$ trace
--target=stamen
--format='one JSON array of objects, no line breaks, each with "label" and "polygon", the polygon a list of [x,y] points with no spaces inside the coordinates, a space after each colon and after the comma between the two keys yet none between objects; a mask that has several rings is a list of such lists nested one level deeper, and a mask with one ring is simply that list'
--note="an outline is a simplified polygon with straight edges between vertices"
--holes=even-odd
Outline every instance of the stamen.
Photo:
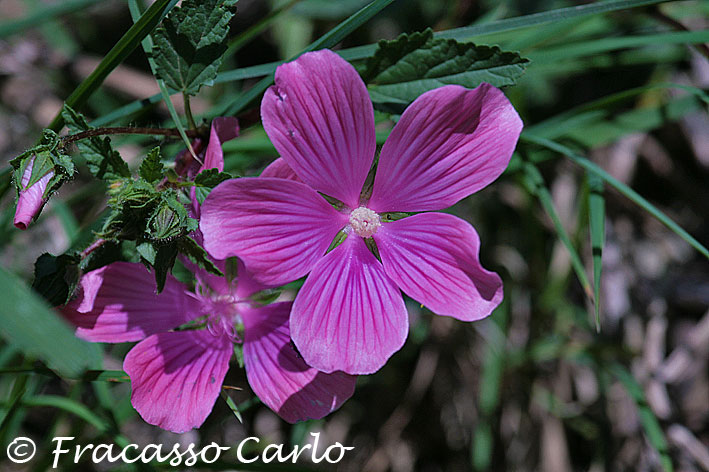
[{"label": "stamen", "polygon": [[381,220],[379,215],[375,212],[365,207],[359,207],[351,212],[349,219],[350,227],[360,236],[364,238],[368,238],[375,234],[378,229],[381,225]]}]

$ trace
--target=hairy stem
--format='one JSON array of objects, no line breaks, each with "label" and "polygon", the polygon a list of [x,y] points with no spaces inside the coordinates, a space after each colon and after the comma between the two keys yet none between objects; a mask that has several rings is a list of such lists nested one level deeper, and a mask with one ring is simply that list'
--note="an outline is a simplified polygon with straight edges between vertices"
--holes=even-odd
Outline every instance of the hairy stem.
[{"label": "hairy stem", "polygon": [[[179,137],[180,135],[178,129],[164,128],[132,127],[105,127],[90,129],[76,134],[67,136],[62,138],[62,148],[74,142],[85,139],[98,136],[127,134],[148,135],[158,136]],[[192,138],[199,137],[199,132],[195,129],[187,131],[187,135]]]}]

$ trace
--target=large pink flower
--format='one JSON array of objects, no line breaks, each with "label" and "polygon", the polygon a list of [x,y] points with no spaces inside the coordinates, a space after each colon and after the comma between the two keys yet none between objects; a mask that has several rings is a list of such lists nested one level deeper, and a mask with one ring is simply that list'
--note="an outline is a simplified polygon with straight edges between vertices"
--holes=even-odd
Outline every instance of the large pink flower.
[{"label": "large pink flower", "polygon": [[[268,406],[289,422],[322,417],[339,407],[354,392],[355,378],[341,372],[325,374],[307,366],[291,344],[288,318],[292,302],[282,302],[264,306],[255,305],[249,298],[260,286],[240,267],[238,284],[218,280],[198,271],[196,292],[192,292],[169,274],[163,292],[156,294],[154,276],[140,263],[117,262],[88,273],[81,278],[79,296],[62,309],[63,314],[77,327],[76,334],[87,341],[112,343],[140,341],[125,357],[124,369],[131,378],[133,405],[146,422],[174,432],[183,432],[201,425],[210,413],[222,387],[235,342],[243,343],[243,359],[248,381],[256,395]],[[175,330],[175,328],[198,319],[192,329]],[[235,323],[243,324],[243,334],[234,328]],[[200,320],[207,329],[197,329]]]},{"label": "large pink flower", "polygon": [[[309,274],[295,300],[290,319],[291,337],[307,364],[325,372],[341,370],[354,375],[375,372],[403,345],[408,331],[408,319],[400,289],[436,313],[471,322],[488,316],[503,298],[500,276],[483,268],[478,259],[480,240],[471,225],[449,214],[423,213],[393,221],[389,213],[440,210],[492,183],[506,168],[522,128],[520,117],[501,91],[485,83],[473,90],[451,85],[426,92],[407,108],[381,150],[371,193],[363,190],[376,150],[373,108],[365,86],[352,66],[335,54],[325,50],[307,54],[277,69],[274,86],[265,93],[261,109],[264,127],[283,160],[272,165],[262,177],[236,179],[222,183],[210,193],[202,209],[201,228],[206,249],[217,259],[238,255],[261,282],[271,285],[283,284]],[[343,230],[348,236],[342,244],[327,252],[336,235]],[[322,194],[338,199],[342,204],[332,206]],[[378,256],[371,251],[365,240],[376,242]]]}]

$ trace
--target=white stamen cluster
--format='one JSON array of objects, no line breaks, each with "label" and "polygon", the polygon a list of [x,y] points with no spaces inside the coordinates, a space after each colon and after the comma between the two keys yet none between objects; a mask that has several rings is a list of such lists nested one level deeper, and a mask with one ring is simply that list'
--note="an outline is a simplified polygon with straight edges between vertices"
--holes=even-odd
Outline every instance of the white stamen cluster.
[{"label": "white stamen cluster", "polygon": [[350,214],[349,221],[350,225],[355,232],[355,233],[364,238],[372,237],[381,225],[381,220],[379,215],[375,212],[365,207],[360,207],[353,210]]}]

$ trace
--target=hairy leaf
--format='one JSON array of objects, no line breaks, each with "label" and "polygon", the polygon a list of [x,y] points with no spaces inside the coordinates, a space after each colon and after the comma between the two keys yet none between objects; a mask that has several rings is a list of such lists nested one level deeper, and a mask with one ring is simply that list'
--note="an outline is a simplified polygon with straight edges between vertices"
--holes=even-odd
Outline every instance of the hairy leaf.
[{"label": "hairy leaf", "polygon": [[164,81],[167,86],[173,90],[191,95],[197,94],[202,85],[212,85],[222,60],[222,56],[227,49],[226,38],[229,28],[229,22],[233,15],[231,8],[236,2],[232,0],[185,0],[179,9],[174,9],[153,35],[154,45],[152,57],[154,61],[156,76]]},{"label": "hairy leaf", "polygon": [[224,172],[220,172],[216,169],[208,169],[199,173],[195,178],[194,184],[196,188],[196,197],[199,203],[202,204],[212,189],[222,182],[230,179],[233,177],[228,173]]},{"label": "hairy leaf", "polygon": [[139,175],[148,182],[154,183],[160,180],[164,175],[164,167],[161,161],[160,147],[155,147],[146,156],[141,164],[139,171]]},{"label": "hairy leaf", "polygon": [[529,62],[517,53],[501,51],[497,46],[480,46],[470,43],[460,43],[452,39],[434,39],[432,30],[428,29],[420,33],[404,34],[392,41],[380,41],[376,53],[368,61],[364,75],[364,79],[369,85],[370,96],[375,103],[408,104],[425,92],[448,84],[458,84],[469,88],[473,88],[485,82],[497,87],[513,85],[524,72]]}]

